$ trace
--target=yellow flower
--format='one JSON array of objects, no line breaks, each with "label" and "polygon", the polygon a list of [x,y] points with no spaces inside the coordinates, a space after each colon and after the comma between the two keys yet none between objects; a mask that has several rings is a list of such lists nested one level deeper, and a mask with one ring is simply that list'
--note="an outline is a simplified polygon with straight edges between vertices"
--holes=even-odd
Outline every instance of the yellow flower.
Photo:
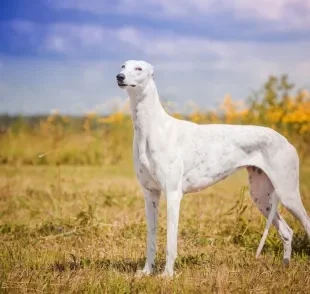
[{"label": "yellow flower", "polygon": [[119,124],[123,122],[125,115],[124,117],[124,113],[120,112],[116,112],[107,117],[103,117],[98,119],[99,124],[100,123],[109,124]]}]

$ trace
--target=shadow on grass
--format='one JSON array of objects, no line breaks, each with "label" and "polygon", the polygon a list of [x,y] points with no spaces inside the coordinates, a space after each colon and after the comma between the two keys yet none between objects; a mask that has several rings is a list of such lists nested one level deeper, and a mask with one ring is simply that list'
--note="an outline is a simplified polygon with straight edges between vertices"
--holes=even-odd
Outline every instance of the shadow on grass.
[{"label": "shadow on grass", "polygon": [[87,268],[99,270],[108,270],[113,269],[123,273],[135,273],[138,269],[142,268],[145,259],[141,258],[137,260],[129,259],[123,259],[121,260],[105,258],[94,260],[87,258],[83,258],[83,257],[78,260],[72,255],[72,260],[70,261],[67,260],[63,261],[58,260],[54,262],[54,263],[50,265],[50,269],[57,272],[62,272],[70,270],[73,271]]},{"label": "shadow on grass", "polygon": [[[56,272],[75,271],[88,268],[88,269],[103,270],[115,270],[121,273],[134,274],[138,269],[142,269],[146,258],[130,259],[114,259],[110,258],[92,259],[83,257],[77,258],[73,255],[71,255],[71,260],[57,260],[49,266],[49,269]],[[202,253],[196,254],[189,254],[177,257],[175,268],[176,270],[188,267],[199,266],[204,267],[211,263],[212,257],[215,257],[210,251],[209,254]],[[310,256],[310,243],[307,235],[301,232],[297,232],[294,236],[292,247],[293,247],[293,254],[301,255],[304,254]],[[165,260],[164,256],[161,256],[156,259],[154,271],[154,274],[157,274],[164,270]],[[275,245],[266,244],[266,251],[278,254],[282,251],[282,247],[279,242],[273,244]]]},{"label": "shadow on grass", "polygon": [[[93,260],[89,258],[82,257],[78,259],[73,255],[71,255],[72,260],[57,260],[52,264],[49,267],[50,270],[57,272],[74,271],[89,268],[89,269],[104,270],[109,270],[113,269],[121,273],[135,273],[138,269],[142,269],[144,265],[145,258],[133,259],[115,259],[105,258]],[[175,270],[190,266],[205,266],[208,262],[208,255],[203,253],[201,254],[189,254],[185,256],[179,256],[176,261]],[[161,257],[155,261],[154,275],[163,271],[165,264],[165,258]]]},{"label": "shadow on grass", "polygon": [[310,241],[307,235],[303,232],[297,232],[297,233],[293,235],[292,248],[292,252],[295,254],[305,254],[309,256],[310,256]]}]

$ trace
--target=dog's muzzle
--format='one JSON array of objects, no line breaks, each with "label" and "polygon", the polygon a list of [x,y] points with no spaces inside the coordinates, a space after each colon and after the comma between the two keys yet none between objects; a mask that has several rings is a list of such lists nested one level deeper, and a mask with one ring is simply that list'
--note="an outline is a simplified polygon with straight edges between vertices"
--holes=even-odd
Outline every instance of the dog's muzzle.
[{"label": "dog's muzzle", "polygon": [[121,73],[117,75],[116,78],[119,86],[128,86],[124,83],[125,77],[125,75]]},{"label": "dog's muzzle", "polygon": [[[117,82],[119,87],[125,87],[129,85],[125,83],[124,82],[125,78],[126,78],[124,74],[121,73],[116,76]],[[136,85],[132,84],[128,86],[132,87],[136,87]]]}]

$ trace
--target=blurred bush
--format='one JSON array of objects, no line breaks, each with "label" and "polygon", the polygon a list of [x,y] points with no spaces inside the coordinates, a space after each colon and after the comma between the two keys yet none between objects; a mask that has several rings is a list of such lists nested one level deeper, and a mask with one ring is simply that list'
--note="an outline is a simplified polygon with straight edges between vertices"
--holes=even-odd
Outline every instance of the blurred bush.
[{"label": "blurred bush", "polygon": [[[0,163],[5,164],[70,164],[85,165],[116,164],[122,161],[132,161],[132,125],[130,116],[124,112],[118,111],[106,117],[99,116],[95,113],[89,113],[82,117],[70,117],[61,115],[56,112],[47,117],[42,116],[24,117],[13,117],[6,115],[0,116]],[[285,135],[297,148],[301,157],[305,158],[310,152],[310,96],[309,91],[303,90],[292,96],[291,92],[295,86],[288,81],[288,76],[284,75],[279,78],[271,76],[260,91],[254,92],[245,102],[235,101],[227,94],[218,109],[203,111],[194,105],[190,105],[192,109],[187,116],[174,111],[170,114],[177,118],[189,120],[199,124],[210,123],[241,124],[248,124],[268,126]]]}]

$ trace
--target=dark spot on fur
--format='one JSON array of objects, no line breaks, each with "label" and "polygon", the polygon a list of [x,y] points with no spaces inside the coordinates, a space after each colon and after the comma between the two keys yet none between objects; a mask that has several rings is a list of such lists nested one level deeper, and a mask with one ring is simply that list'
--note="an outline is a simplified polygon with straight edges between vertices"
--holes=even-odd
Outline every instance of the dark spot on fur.
[{"label": "dark spot on fur", "polygon": [[259,167],[257,170],[258,174],[262,174],[262,171]]},{"label": "dark spot on fur", "polygon": [[258,198],[256,197],[254,201],[256,202],[254,203],[258,203]]},{"label": "dark spot on fur", "polygon": [[253,169],[254,173],[256,171],[256,167],[254,165]]},{"label": "dark spot on fur", "polygon": [[156,208],[156,204],[153,200],[152,205],[153,203],[153,208]]},{"label": "dark spot on fur", "polygon": [[249,178],[250,182],[252,180],[252,176],[250,174]]},{"label": "dark spot on fur", "polygon": [[140,167],[139,171],[142,175],[143,173],[143,172],[141,168]]},{"label": "dark spot on fur", "polygon": [[270,207],[267,207],[266,210],[268,213],[270,211]]},{"label": "dark spot on fur", "polygon": [[153,262],[151,265],[152,269],[156,268],[155,267],[155,264]]},{"label": "dark spot on fur", "polygon": [[152,193],[156,190],[151,189],[153,188],[145,187],[146,190]]}]

